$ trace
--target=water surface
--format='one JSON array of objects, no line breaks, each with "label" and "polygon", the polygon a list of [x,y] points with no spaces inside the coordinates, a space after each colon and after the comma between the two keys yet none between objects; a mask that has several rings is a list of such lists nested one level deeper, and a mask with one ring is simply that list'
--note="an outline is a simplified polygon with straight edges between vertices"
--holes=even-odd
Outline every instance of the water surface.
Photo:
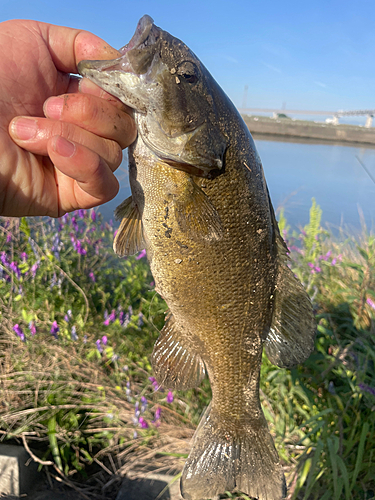
[{"label": "water surface", "polygon": [[[288,141],[255,136],[255,142],[262,161],[272,201],[275,208],[283,206],[289,224],[296,227],[305,225],[308,221],[311,200],[314,196],[323,211],[323,221],[336,226],[343,224],[356,228],[360,227],[359,207],[363,212],[366,223],[370,228],[375,221],[375,185],[356,157],[358,157],[375,179],[375,148],[355,145],[329,144],[320,144],[313,141]],[[113,209],[130,195],[126,158],[118,172],[121,188],[117,198],[99,208],[107,220],[113,218]]]}]

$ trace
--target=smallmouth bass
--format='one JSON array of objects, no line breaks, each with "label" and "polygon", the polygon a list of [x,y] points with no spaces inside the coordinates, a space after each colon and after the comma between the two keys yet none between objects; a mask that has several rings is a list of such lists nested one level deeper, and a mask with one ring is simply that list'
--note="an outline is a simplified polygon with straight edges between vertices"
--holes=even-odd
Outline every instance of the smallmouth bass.
[{"label": "smallmouth bass", "polygon": [[129,172],[132,195],[117,208],[116,214],[122,221],[113,247],[120,256],[130,255],[146,248],[157,290],[168,303],[169,313],[152,355],[152,363],[158,383],[169,389],[186,389],[198,386],[207,371],[212,389],[212,400],[195,433],[192,449],[184,468],[181,483],[182,496],[188,500],[206,500],[226,491],[239,490],[260,500],[279,500],[286,496],[285,478],[259,401],[259,378],[263,345],[271,362],[281,367],[290,367],[302,362],[310,355],[314,345],[315,325],[311,303],[305,291],[288,266],[287,248],[280,235],[266,184],[260,159],[247,127],[231,102],[196,56],[179,40],[154,25],[149,15],[140,20],[132,40],[120,50],[121,57],[110,61],[81,61],[78,66],[79,72],[133,108],[138,130],[138,139],[129,149]]}]

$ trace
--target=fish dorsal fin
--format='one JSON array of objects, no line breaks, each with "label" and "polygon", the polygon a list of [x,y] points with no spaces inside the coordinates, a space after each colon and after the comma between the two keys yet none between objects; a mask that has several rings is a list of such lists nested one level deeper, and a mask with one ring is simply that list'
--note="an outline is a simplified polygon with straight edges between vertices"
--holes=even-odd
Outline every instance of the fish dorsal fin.
[{"label": "fish dorsal fin", "polygon": [[136,254],[137,253],[145,248],[145,244],[143,236],[143,229],[141,217],[137,206],[133,202],[131,195],[115,209],[115,218],[122,221],[115,237],[113,246],[115,253],[122,257]]},{"label": "fish dorsal fin", "polygon": [[178,224],[181,231],[188,233],[191,238],[197,240],[205,239],[206,240],[218,240],[222,237],[223,231],[222,225],[219,214],[207,195],[203,191],[194,181],[189,176],[182,193],[174,198],[175,216]]},{"label": "fish dorsal fin", "polygon": [[199,355],[192,351],[191,347],[184,339],[184,332],[178,327],[172,314],[169,314],[159,337],[155,344],[151,360],[152,366],[158,383],[166,388],[176,390],[184,390],[196,387],[200,384],[205,375],[205,367],[203,362]]},{"label": "fish dorsal fin", "polygon": [[314,349],[314,343],[316,328],[312,305],[309,296],[298,279],[294,275],[292,271],[288,266],[289,258],[287,252],[287,247],[279,232],[275,216],[271,208],[277,248],[278,269],[276,283],[273,318],[270,331],[265,341],[265,351],[271,362],[279,367],[290,368],[306,360]]}]

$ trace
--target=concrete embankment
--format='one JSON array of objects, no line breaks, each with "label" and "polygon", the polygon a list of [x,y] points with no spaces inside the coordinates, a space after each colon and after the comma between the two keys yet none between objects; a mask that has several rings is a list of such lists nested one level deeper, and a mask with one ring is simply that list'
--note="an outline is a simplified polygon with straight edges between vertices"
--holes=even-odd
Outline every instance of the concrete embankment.
[{"label": "concrete embankment", "polygon": [[324,142],[342,142],[368,144],[375,145],[375,128],[367,128],[358,126],[342,124],[337,125],[322,123],[317,123],[310,121],[295,120],[284,118],[275,119],[262,116],[249,116],[245,115],[243,117],[251,132],[255,137],[257,134],[262,135],[278,136],[288,138],[311,139]]}]

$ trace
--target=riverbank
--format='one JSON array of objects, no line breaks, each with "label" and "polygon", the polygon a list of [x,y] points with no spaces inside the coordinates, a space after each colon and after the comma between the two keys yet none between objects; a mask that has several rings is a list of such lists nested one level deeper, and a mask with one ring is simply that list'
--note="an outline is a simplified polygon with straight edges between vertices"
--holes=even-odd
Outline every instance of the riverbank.
[{"label": "riverbank", "polygon": [[258,135],[270,135],[288,138],[311,139],[321,142],[329,142],[352,143],[375,145],[375,128],[367,128],[359,126],[343,124],[336,125],[305,120],[297,120],[286,118],[278,118],[276,119],[263,116],[255,116],[243,115],[244,120],[250,131],[255,137]]}]

